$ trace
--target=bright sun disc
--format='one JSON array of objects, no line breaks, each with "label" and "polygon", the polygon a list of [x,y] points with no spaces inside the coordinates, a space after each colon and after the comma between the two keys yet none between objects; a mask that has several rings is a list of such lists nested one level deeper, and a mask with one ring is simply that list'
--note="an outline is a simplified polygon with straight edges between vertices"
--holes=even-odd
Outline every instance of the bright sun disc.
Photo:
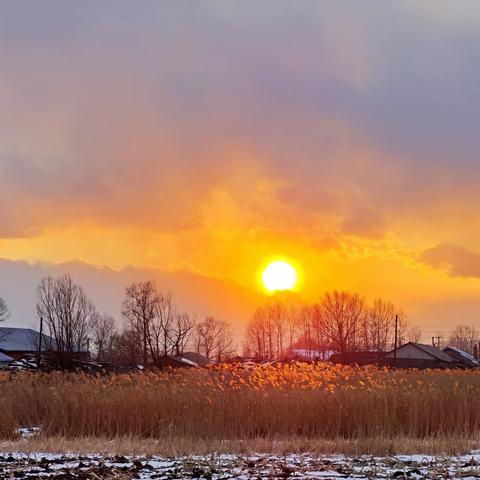
[{"label": "bright sun disc", "polygon": [[275,261],[267,266],[262,275],[263,283],[267,290],[272,291],[270,292],[289,290],[293,289],[297,283],[298,277],[297,273],[293,266],[284,261]]}]

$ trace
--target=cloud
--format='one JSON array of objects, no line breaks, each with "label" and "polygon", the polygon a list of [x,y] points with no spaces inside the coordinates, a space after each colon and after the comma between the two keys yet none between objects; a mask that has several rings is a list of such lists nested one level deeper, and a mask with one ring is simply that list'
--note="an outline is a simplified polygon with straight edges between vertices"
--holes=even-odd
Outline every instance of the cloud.
[{"label": "cloud", "polygon": [[419,258],[420,261],[438,269],[446,269],[452,276],[459,277],[480,277],[480,254],[463,246],[452,243],[443,243],[423,251]]},{"label": "cloud", "polygon": [[384,235],[386,228],[386,222],[384,216],[377,210],[362,204],[352,207],[352,210],[343,221],[342,226],[342,231],[344,234],[370,238],[380,238]]},{"label": "cloud", "polygon": [[[343,235],[381,241],[389,231],[401,243],[420,245],[449,241],[453,225],[468,238],[478,238],[471,224],[479,198],[477,114],[480,104],[475,81],[480,72],[478,63],[472,60],[480,41],[479,29],[448,22],[450,6],[417,10],[405,3],[352,2],[348,5],[280,1],[258,3],[170,2],[122,3],[113,8],[106,3],[81,2],[72,9],[55,0],[26,8],[13,2],[0,5],[0,61],[3,66],[0,98],[0,237],[29,238],[71,228],[79,235],[73,239],[62,237],[62,260],[69,255],[88,258],[70,246],[77,242],[84,248],[99,248],[90,232],[109,229],[108,247],[135,238],[131,249],[159,252],[177,248],[175,260],[198,250],[221,261],[232,253],[223,245],[226,237],[240,250],[246,242],[261,238],[267,251],[279,237],[284,250],[289,242],[341,245]],[[51,250],[51,258],[59,249],[41,242],[37,248],[22,244],[21,254]],[[131,257],[124,247],[115,266]],[[434,20],[442,13],[442,29]]]}]

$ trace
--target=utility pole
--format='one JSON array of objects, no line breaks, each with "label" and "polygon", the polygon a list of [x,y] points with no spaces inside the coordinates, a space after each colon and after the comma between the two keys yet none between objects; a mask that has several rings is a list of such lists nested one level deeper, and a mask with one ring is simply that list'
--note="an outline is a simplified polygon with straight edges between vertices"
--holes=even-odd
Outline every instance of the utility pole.
[{"label": "utility pole", "polygon": [[395,328],[394,347],[394,366],[396,366],[397,351],[398,337],[398,313],[395,318]]},{"label": "utility pole", "polygon": [[40,317],[39,339],[38,342],[37,361],[37,371],[40,371],[41,357],[42,342],[43,328],[43,317]]}]

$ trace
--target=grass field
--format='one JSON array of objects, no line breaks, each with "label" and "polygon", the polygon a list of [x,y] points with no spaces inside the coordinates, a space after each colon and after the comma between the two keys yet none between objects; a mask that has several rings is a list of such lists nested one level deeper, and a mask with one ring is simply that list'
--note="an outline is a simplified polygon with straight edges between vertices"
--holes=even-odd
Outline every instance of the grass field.
[{"label": "grass field", "polygon": [[80,449],[82,445],[114,445],[117,450],[153,449],[164,454],[204,452],[213,448],[219,451],[308,451],[358,453],[412,452],[433,453],[461,453],[476,447],[480,434],[480,373],[471,371],[411,371],[301,364],[262,366],[250,369],[228,366],[205,370],[179,370],[170,372],[94,377],[78,374],[1,374],[0,437],[6,442],[15,440],[17,428],[25,426],[41,427],[41,437],[22,441],[25,448],[47,446],[49,441]]}]

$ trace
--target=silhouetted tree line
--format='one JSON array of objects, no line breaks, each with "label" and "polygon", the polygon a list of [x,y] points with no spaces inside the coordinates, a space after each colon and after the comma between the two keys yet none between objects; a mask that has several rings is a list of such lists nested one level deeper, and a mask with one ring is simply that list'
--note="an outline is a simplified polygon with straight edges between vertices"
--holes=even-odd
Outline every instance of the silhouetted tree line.
[{"label": "silhouetted tree line", "polygon": [[387,351],[394,347],[395,328],[396,316],[398,316],[397,331],[397,345],[410,341],[419,341],[422,333],[418,327],[409,327],[405,315],[392,304],[378,298],[370,305],[358,294],[346,292],[333,291],[325,294],[320,302],[306,305],[297,303],[287,296],[277,295],[272,300],[255,311],[248,325],[244,352],[248,355],[271,359],[280,359],[298,349],[306,356],[323,358],[332,352],[344,353],[351,351]]},{"label": "silhouetted tree line", "polygon": [[47,277],[41,281],[36,292],[37,300],[36,304],[37,316],[43,320],[43,333],[51,339],[51,344],[43,347],[62,353],[61,358],[64,367],[68,367],[80,352],[93,351],[97,360],[121,366],[147,365],[161,368],[164,357],[181,356],[186,350],[192,350],[209,358],[220,361],[233,353],[233,342],[228,325],[224,321],[209,317],[201,321],[177,308],[170,293],[159,292],[154,282],[142,282],[134,283],[126,288],[122,305],[123,328],[119,329],[114,318],[107,314],[100,314],[81,286],[75,283],[69,274],[56,278]]},{"label": "silhouetted tree line", "polygon": [[209,317],[201,321],[186,313],[179,311],[173,302],[171,294],[158,292],[156,285],[152,282],[139,282],[127,287],[122,307],[122,315],[126,322],[126,330],[116,338],[116,355],[126,355],[131,361],[141,359],[145,366],[149,361],[156,366],[161,366],[163,359],[168,356],[181,356],[188,348],[209,358],[221,361],[233,353],[233,342],[228,325],[224,321]]},{"label": "silhouetted tree line", "polygon": [[[235,354],[230,327],[226,322],[210,316],[202,320],[178,309],[169,293],[160,292],[153,281],[133,283],[125,289],[122,310],[123,325],[120,329],[116,321],[111,315],[99,312],[82,287],[67,274],[57,278],[48,277],[41,280],[36,291],[36,308],[38,319],[43,318],[44,347],[60,353],[67,368],[79,352],[91,352],[96,360],[121,366],[148,365],[160,367],[165,357],[180,356],[186,351],[193,351],[213,360],[221,361]],[[290,294],[277,294],[267,303],[257,308],[248,323],[243,354],[268,359],[281,359],[300,351],[312,358],[326,358],[333,352],[343,353],[351,351],[388,351],[394,348],[396,316],[397,318],[397,344],[421,340],[422,334],[419,328],[408,324],[405,314],[391,303],[378,298],[369,304],[359,294],[334,291],[326,293],[318,303],[303,304]],[[450,345],[471,353],[480,340],[480,332],[472,326],[459,325],[451,333],[447,341]],[[5,300],[0,297],[0,323],[10,317],[10,310]]]}]

